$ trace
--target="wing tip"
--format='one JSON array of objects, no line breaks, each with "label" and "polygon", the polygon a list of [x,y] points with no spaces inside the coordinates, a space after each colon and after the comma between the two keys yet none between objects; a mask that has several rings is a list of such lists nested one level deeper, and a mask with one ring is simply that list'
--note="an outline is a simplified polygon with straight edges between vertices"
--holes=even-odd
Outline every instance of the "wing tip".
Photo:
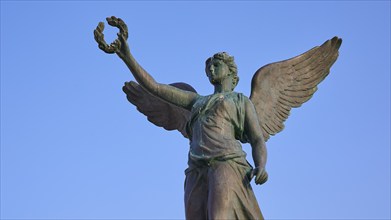
[{"label": "wing tip", "polygon": [[331,40],[332,45],[335,45],[335,48],[338,49],[339,49],[342,43],[342,38],[338,37],[339,36],[334,36]]}]

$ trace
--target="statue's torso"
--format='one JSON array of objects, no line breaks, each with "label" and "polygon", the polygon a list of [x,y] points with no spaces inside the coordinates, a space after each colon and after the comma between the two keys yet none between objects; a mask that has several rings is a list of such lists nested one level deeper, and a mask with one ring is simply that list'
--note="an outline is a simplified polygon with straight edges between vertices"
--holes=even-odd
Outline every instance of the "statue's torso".
[{"label": "statue's torso", "polygon": [[244,106],[243,95],[233,92],[223,93],[200,97],[195,103],[192,109],[192,116],[188,126],[190,134],[190,155],[195,159],[204,159],[209,160],[215,158],[223,159],[236,157],[245,155],[238,140],[241,136],[243,132],[244,116]]}]

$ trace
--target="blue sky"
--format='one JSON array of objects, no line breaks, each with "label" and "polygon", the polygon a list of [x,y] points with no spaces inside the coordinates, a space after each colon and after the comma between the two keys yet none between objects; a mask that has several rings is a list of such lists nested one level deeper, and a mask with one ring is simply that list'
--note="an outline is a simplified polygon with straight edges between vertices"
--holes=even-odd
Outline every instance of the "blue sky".
[{"label": "blue sky", "polygon": [[[205,95],[214,92],[204,73],[204,60],[218,51],[226,51],[235,56],[240,78],[236,91],[249,95],[252,75],[260,66],[295,56],[337,35],[343,39],[339,58],[311,100],[298,109],[292,110],[284,131],[271,138],[267,143],[269,180],[265,185],[253,187],[264,216],[269,219],[390,219],[390,1],[243,1],[184,2],[180,1],[1,1],[1,219],[184,219],[183,194],[184,171],[187,161],[188,142],[177,132],[168,132],[151,124],[127,100],[121,89],[124,82],[134,79],[118,56],[104,54],[93,39],[93,30],[99,22],[112,15],[122,18],[128,25],[130,47],[138,62],[160,82],[167,83],[182,81],[192,84],[199,93]],[[105,36],[109,42],[114,39],[117,30],[106,25]],[[251,148],[246,144],[243,148],[247,151]]]}]

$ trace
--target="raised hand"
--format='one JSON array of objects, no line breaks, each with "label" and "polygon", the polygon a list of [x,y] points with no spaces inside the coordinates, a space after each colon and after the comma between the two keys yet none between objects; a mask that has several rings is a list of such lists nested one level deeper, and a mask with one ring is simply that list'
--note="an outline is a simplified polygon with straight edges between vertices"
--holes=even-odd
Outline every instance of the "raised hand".
[{"label": "raised hand", "polygon": [[104,39],[104,35],[103,33],[104,27],[104,23],[100,21],[97,27],[94,31],[94,37],[100,49],[109,54],[116,53],[122,60],[130,54],[130,51],[127,42],[128,34],[128,30],[127,26],[122,19],[112,16],[105,19],[107,20],[107,21],[111,26],[119,28],[120,32],[118,34],[117,32],[118,39],[117,39],[109,45],[108,45]]}]

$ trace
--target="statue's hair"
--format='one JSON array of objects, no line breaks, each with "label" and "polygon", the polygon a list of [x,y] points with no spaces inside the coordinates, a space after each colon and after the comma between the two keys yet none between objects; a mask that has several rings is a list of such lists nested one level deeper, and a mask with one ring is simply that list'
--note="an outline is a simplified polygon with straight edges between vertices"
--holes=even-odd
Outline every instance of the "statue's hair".
[{"label": "statue's hair", "polygon": [[229,68],[229,70],[231,74],[233,77],[233,88],[235,88],[239,81],[239,78],[237,72],[237,66],[235,62],[234,61],[234,57],[225,52],[221,52],[214,54],[214,55],[206,60],[206,66],[208,66],[210,62],[214,59],[218,59],[224,62]]}]

